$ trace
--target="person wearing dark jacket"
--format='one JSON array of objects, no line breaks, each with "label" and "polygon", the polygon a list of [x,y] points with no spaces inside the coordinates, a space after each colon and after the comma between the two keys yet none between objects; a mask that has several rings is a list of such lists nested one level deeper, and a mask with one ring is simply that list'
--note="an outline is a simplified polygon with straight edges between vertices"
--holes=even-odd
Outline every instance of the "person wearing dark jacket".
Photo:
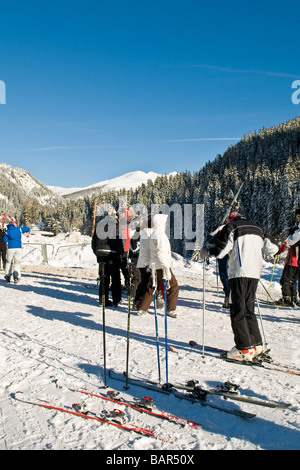
[{"label": "person wearing dark jacket", "polygon": [[[92,239],[92,249],[97,258],[99,265],[100,284],[99,289],[99,297],[100,305],[102,302],[102,293],[104,290],[105,296],[105,306],[118,305],[121,300],[121,287],[120,266],[122,257],[124,253],[122,241],[118,236],[117,229],[117,222],[115,216],[108,215],[98,223]],[[112,301],[109,300],[109,291],[110,279],[111,281],[111,287]],[[101,271],[103,267],[105,271]]]},{"label": "person wearing dark jacket", "polygon": [[235,344],[234,348],[226,354],[227,358],[242,361],[252,361],[254,357],[261,353],[263,349],[261,336],[256,316],[254,311],[255,307],[255,297],[258,281],[260,277],[263,263],[262,251],[264,243],[264,234],[261,228],[236,212],[232,212],[228,218],[228,222],[221,231],[216,242],[215,246],[208,250],[203,248],[200,252],[202,257],[210,255],[222,258],[228,254],[228,280],[231,323],[234,336]]},{"label": "person wearing dark jacket", "polygon": [[296,276],[298,279],[298,300],[297,297],[292,299],[293,303],[300,307],[300,206],[295,211],[296,226],[291,229],[288,237],[286,241],[286,247],[289,248],[289,253],[291,252],[293,254],[293,258],[289,261],[292,266],[297,266],[297,271]]},{"label": "person wearing dark jacket", "polygon": [[1,261],[2,259],[2,264],[4,271],[6,267],[7,246],[7,245],[3,240],[3,238],[5,234],[5,230],[1,228],[0,231],[0,267],[1,265]]},{"label": "person wearing dark jacket", "polygon": [[290,306],[292,307],[298,304],[297,291],[297,282],[299,266],[299,262],[298,260],[299,256],[300,242],[288,248],[286,241],[280,247],[276,255],[278,255],[284,252],[288,249],[284,267],[280,281],[282,288],[282,297],[278,302],[284,306]]},{"label": "person wearing dark jacket", "polygon": [[133,301],[133,310],[136,310],[138,308],[137,305],[138,299],[137,301],[136,295],[138,287],[141,281],[141,274],[139,269],[137,265],[139,255],[140,243],[140,226],[137,226],[135,231],[133,235],[130,240],[130,244],[128,262],[128,268],[130,284],[128,288],[130,293],[131,298]]}]

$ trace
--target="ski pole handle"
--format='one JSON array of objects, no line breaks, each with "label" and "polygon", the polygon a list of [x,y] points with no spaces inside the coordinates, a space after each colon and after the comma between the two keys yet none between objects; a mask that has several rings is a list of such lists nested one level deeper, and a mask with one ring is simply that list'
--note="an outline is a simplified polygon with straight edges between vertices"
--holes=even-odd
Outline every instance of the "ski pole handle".
[{"label": "ski pole handle", "polygon": [[152,281],[154,289],[156,289],[156,274],[155,263],[152,263],[151,265]]}]

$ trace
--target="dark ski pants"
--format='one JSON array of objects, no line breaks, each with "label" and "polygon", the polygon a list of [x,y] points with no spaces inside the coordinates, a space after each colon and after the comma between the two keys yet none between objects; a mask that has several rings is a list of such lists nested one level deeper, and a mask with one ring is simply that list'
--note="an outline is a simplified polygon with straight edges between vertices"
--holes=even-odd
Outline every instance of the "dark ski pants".
[{"label": "dark ski pants", "polygon": [[[172,311],[176,310],[177,299],[179,292],[179,287],[176,279],[174,275],[171,270],[171,278],[169,282],[169,288],[167,291],[167,311]],[[141,310],[147,311],[151,304],[154,298],[154,288],[149,286],[140,305]],[[163,285],[163,273],[162,269],[156,270],[157,282],[157,286]]]},{"label": "dark ski pants", "polygon": [[298,267],[291,266],[289,265],[285,265],[283,271],[280,282],[282,287],[282,296],[290,298],[295,297],[293,298],[297,297],[297,287]]},{"label": "dark ski pants", "polygon": [[256,316],[254,311],[255,309],[255,297],[258,281],[257,279],[247,278],[235,278],[229,280],[230,300],[230,309],[231,323],[236,347],[241,350],[247,349],[256,345],[262,344],[262,338],[260,333]]},{"label": "dark ski pants", "polygon": [[[141,281],[141,277],[140,270],[136,265],[137,264],[133,263],[128,267],[128,284],[127,288],[129,289],[129,282],[130,284],[130,295],[132,300],[134,300],[136,296],[136,293],[139,285]],[[130,276],[131,278],[131,283],[130,280]]]},{"label": "dark ski pants", "polygon": [[5,271],[6,265],[6,261],[7,251],[6,244],[4,247],[0,247],[0,267],[1,265],[1,259],[2,261],[2,266]]},{"label": "dark ski pants", "polygon": [[99,297],[100,305],[102,302],[102,293],[104,288],[105,300],[105,304],[108,305],[109,297],[109,291],[110,279],[111,281],[111,288],[112,300],[113,304],[118,304],[121,300],[121,280],[119,262],[115,259],[108,259],[104,264],[104,279],[102,279],[101,272],[101,264],[99,264],[100,285],[99,288]]}]

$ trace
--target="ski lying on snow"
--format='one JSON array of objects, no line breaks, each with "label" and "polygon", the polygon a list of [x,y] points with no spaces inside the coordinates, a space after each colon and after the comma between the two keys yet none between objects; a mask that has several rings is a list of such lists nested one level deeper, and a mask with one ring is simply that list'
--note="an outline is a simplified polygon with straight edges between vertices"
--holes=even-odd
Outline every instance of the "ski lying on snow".
[{"label": "ski lying on snow", "polygon": [[[227,362],[255,367],[259,367],[271,370],[282,372],[287,374],[300,376],[300,369],[295,367],[273,361],[273,359],[267,353],[263,353],[255,358],[253,361],[240,361],[232,359],[227,358],[221,355],[227,352],[222,349],[218,348],[209,346],[205,346],[206,351],[218,354],[220,354],[216,357],[221,359]],[[193,347],[201,348],[202,351],[203,346],[198,344],[194,341],[189,341],[189,345]]]},{"label": "ski lying on snow", "polygon": [[177,385],[173,385],[169,384],[164,386],[152,381],[140,379],[136,379],[131,377],[126,377],[125,373],[119,374],[111,370],[109,372],[109,376],[113,379],[128,383],[162,393],[169,395],[173,395],[178,398],[186,400],[206,406],[231,414],[244,418],[253,418],[257,415],[236,409],[225,407],[211,403],[212,402],[207,402],[204,396],[199,394],[199,395],[193,393],[194,389],[186,390],[183,385],[185,393],[177,390]]},{"label": "ski lying on snow", "polygon": [[[49,402],[44,400],[34,401],[24,399],[20,398],[21,391],[17,391],[10,396],[18,401],[35,406],[37,406],[51,410],[57,411],[73,415],[79,417],[96,421],[105,424],[111,425],[119,429],[139,434],[156,438],[165,442],[171,442],[166,440],[165,440],[155,434],[152,430],[132,424],[122,424],[118,422],[114,422],[107,417],[101,417],[87,410],[83,412],[79,412],[80,408],[76,403],[72,406],[79,411],[74,411],[70,409],[60,407],[52,406]],[[118,414],[119,410],[116,410],[116,414]]]},{"label": "ski lying on snow", "polygon": [[[158,411],[153,410],[154,406],[152,398],[146,397],[144,399],[133,402],[126,400],[122,397],[114,398],[110,398],[116,394],[120,393],[114,391],[108,392],[109,396],[107,397],[103,395],[92,393],[85,390],[79,389],[72,389],[67,387],[68,391],[77,392],[89,396],[97,398],[130,408],[142,413],[145,413],[158,418],[167,420],[176,424],[179,424],[184,426],[187,425],[193,428],[203,427],[202,425],[196,422],[192,421],[173,415],[169,413]],[[57,385],[58,389],[62,386]]]},{"label": "ski lying on snow", "polygon": [[242,402],[249,403],[255,405],[273,408],[285,409],[291,406],[292,404],[260,399],[252,397],[245,395],[241,395],[238,390],[239,385],[228,382],[220,385],[215,389],[205,389],[198,385],[197,386],[198,381],[189,381],[186,386],[181,386],[173,385],[177,388],[181,388],[193,392],[197,396],[202,394],[204,395],[209,394],[221,396],[225,399],[229,399]]}]

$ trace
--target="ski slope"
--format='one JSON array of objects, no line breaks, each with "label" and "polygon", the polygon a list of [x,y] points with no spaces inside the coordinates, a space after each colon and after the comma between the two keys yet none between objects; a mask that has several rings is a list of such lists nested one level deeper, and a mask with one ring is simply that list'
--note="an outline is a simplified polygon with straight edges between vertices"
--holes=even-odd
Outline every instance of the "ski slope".
[{"label": "ski slope", "polygon": [[[3,279],[4,272],[0,272],[1,318],[0,342],[1,386],[0,421],[0,450],[146,450],[150,451],[248,450],[300,449],[299,391],[300,377],[286,373],[224,362],[211,352],[191,347],[188,341],[193,340],[201,344],[203,336],[203,263],[187,263],[178,255],[173,255],[173,270],[179,282],[178,319],[168,318],[169,364],[169,382],[183,383],[191,379],[197,379],[201,385],[211,387],[226,381],[240,384],[241,392],[253,397],[291,403],[291,408],[284,410],[267,408],[226,400],[214,395],[208,398],[214,403],[255,413],[256,417],[250,421],[229,414],[130,385],[129,389],[124,390],[123,383],[107,378],[108,389],[118,390],[125,398],[151,396],[159,410],[201,423],[199,430],[181,426],[125,408],[127,422],[152,429],[162,440],[121,430],[114,427],[56,411],[45,409],[16,401],[12,394],[21,390],[24,398],[46,400],[56,407],[63,406],[71,408],[72,404],[85,402],[87,408],[94,412],[115,407],[98,399],[69,391],[67,387],[84,388],[91,392],[106,394],[104,389],[102,311],[98,304],[97,269],[89,238],[75,233],[49,238],[34,234],[24,240],[22,282],[18,285],[9,285]],[[299,331],[300,309],[280,309],[260,304],[265,335],[274,360],[300,368],[300,348]],[[215,263],[214,258],[205,268],[205,294],[204,341],[206,345],[227,349],[234,345],[228,310],[222,309],[223,293],[216,276]],[[133,311],[130,321],[129,371],[135,377],[144,377],[156,381],[158,377],[154,314],[151,306],[148,316],[138,317]],[[106,308],[106,325],[107,369],[123,372],[126,366],[127,330],[128,318],[126,292],[124,289],[122,303],[116,308]],[[164,317],[162,309],[158,315],[162,377],[165,378]],[[277,264],[270,292],[274,299],[278,299],[281,293],[279,282],[282,266]],[[262,281],[268,290],[273,264],[265,262]],[[48,265],[43,262],[40,246],[27,243],[50,243]],[[260,283],[257,298],[266,300],[266,294]]]}]

